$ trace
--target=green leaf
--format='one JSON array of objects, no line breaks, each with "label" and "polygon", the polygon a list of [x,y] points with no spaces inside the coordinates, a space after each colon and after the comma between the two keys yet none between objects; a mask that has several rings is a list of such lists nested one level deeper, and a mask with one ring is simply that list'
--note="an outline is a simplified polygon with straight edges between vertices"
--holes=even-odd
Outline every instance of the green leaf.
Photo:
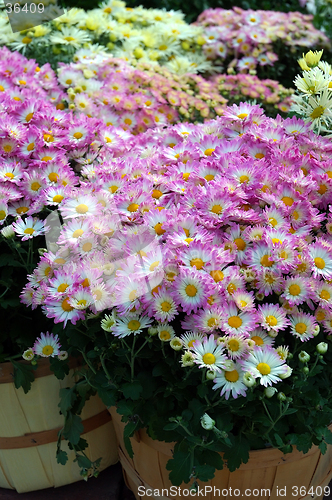
[{"label": "green leaf", "polygon": [[327,444],[332,444],[332,432],[326,427],[325,431],[324,432],[324,439]]},{"label": "green leaf", "polygon": [[215,474],[215,467],[214,467],[210,465],[199,465],[195,467],[195,474],[197,478],[198,479],[204,482],[206,482],[213,478]]},{"label": "green leaf", "polygon": [[296,446],[298,450],[303,452],[304,454],[308,452],[312,445],[312,441],[311,434],[307,433],[302,433],[304,434],[291,434],[290,437],[290,444],[296,445]]},{"label": "green leaf", "polygon": [[130,438],[131,437],[133,436],[135,432],[139,425],[139,422],[134,422],[132,421],[127,423],[124,429],[124,442],[128,453],[131,459],[132,457],[133,459],[133,451]]},{"label": "green leaf", "polygon": [[84,427],[82,423],[82,419],[77,415],[71,413],[67,413],[65,424],[63,431],[63,436],[74,445],[78,444],[80,440],[80,434],[84,431]]},{"label": "green leaf", "polygon": [[117,413],[126,417],[128,417],[132,415],[134,411],[135,405],[135,403],[131,401],[120,400],[117,404]]},{"label": "green leaf", "polygon": [[5,266],[20,267],[24,267],[22,263],[18,261],[15,260],[12,254],[8,254],[2,253],[0,256],[0,267]]},{"label": "green leaf", "polygon": [[210,450],[203,450],[205,451],[201,452],[200,457],[203,462],[204,463],[210,465],[219,470],[223,470],[223,461],[220,454],[214,451]]},{"label": "green leaf", "polygon": [[109,390],[99,387],[98,390],[98,394],[101,399],[103,402],[108,408],[116,405],[116,391],[109,389],[111,390]]},{"label": "green leaf", "polygon": [[131,399],[134,400],[138,400],[143,389],[142,385],[137,381],[135,381],[130,383],[126,383],[122,385],[122,390],[125,398]]},{"label": "green leaf", "polygon": [[325,454],[327,450],[327,445],[325,441],[322,441],[318,446],[320,450],[323,453],[321,454]]},{"label": "green leaf", "polygon": [[298,409],[292,408],[288,408],[284,413],[284,415],[288,415],[298,412]]},{"label": "green leaf", "polygon": [[274,437],[278,446],[279,447],[285,446],[284,445],[284,443],[280,436],[276,433],[275,432]]},{"label": "green leaf", "polygon": [[65,465],[66,464],[68,460],[68,456],[67,452],[61,450],[56,453],[57,464]]},{"label": "green leaf", "polygon": [[64,361],[60,361],[59,359],[50,357],[50,368],[53,372],[55,375],[57,379],[63,380],[65,376],[69,374],[69,368],[68,363]]},{"label": "green leaf", "polygon": [[170,471],[169,478],[173,485],[178,486],[183,482],[189,483],[189,481],[192,470],[192,454],[189,450],[187,451],[174,451],[173,458],[168,461],[166,465],[166,469]]},{"label": "green leaf", "polygon": [[90,469],[92,465],[92,464],[91,460],[87,457],[83,455],[77,455],[76,459],[73,461],[75,462],[77,461],[79,467],[85,469]]},{"label": "green leaf", "polygon": [[33,373],[35,369],[33,365],[27,365],[11,360],[14,367],[14,384],[16,389],[22,387],[25,394],[31,389],[31,385],[35,378],[34,373]]},{"label": "green leaf", "polygon": [[250,444],[244,437],[238,436],[232,439],[232,447],[224,452],[224,459],[227,460],[227,466],[231,472],[235,471],[239,466],[240,468],[241,463],[247,463],[249,459]]},{"label": "green leaf", "polygon": [[178,428],[178,423],[168,423],[170,424],[166,424],[163,428],[163,430],[170,431],[174,430]]},{"label": "green leaf", "polygon": [[60,401],[58,405],[62,414],[66,417],[68,412],[72,407],[77,397],[76,393],[75,392],[75,387],[71,387],[73,388],[64,388],[60,389],[59,396],[60,394]]}]

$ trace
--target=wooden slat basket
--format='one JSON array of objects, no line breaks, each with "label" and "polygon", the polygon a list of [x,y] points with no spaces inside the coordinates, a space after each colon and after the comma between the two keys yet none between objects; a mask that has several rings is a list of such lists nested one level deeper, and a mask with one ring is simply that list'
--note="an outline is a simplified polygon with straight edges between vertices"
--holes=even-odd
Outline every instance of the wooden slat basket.
[{"label": "wooden slat basket", "polygon": [[[220,499],[236,489],[241,492],[239,496],[252,500],[263,497],[267,500],[279,500],[283,498],[297,500],[316,500],[324,498],[324,487],[328,485],[332,477],[332,446],[328,444],[328,450],[324,456],[315,445],[306,455],[295,449],[292,453],[285,455],[276,449],[259,450],[250,452],[250,458],[247,464],[242,464],[238,470],[231,472],[226,468],[220,471],[216,471],[215,477],[207,483],[198,482],[201,488],[212,486],[212,492],[206,492],[204,500]],[[119,444],[119,456],[126,484],[133,492],[137,500],[144,497],[139,491],[144,492],[148,489],[159,490],[161,496],[148,495],[153,500],[176,500],[189,497],[186,495],[174,495],[175,491],[170,489],[171,485],[165,465],[172,456],[172,449],[175,443],[168,443],[152,440],[144,430],[139,430],[131,440],[134,453],[133,460],[128,456],[123,439],[123,430],[125,424],[121,422],[121,417],[113,406],[109,410],[111,414]],[[182,484],[181,489],[188,489],[189,484]],[[169,496],[165,496],[165,490],[173,493]]]},{"label": "wooden slat basket", "polygon": [[[69,387],[75,383],[75,372],[79,366],[79,361],[75,359],[70,359],[70,373],[62,380],[58,380],[50,370],[48,359],[38,360],[38,367],[35,373],[35,380],[30,391],[25,395],[23,389],[15,389],[13,381],[13,367],[11,363],[0,363],[0,488],[16,489],[20,493],[52,487],[57,487],[72,483],[82,479],[78,465],[74,461],[75,455],[63,440],[62,449],[68,452],[69,460],[65,466],[58,464],[56,460],[56,444],[58,431],[63,427],[64,420],[58,409],[60,388]],[[95,460],[102,456],[100,471],[118,461],[118,456],[116,438],[112,420],[99,397],[95,396],[86,403],[81,415],[84,427],[84,433],[82,437],[88,441],[88,448],[84,451],[91,460]]]}]

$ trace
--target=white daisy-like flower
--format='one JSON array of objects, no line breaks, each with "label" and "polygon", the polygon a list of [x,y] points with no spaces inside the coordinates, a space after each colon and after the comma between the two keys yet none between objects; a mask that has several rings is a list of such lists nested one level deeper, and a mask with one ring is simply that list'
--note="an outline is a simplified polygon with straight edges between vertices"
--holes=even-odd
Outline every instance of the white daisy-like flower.
[{"label": "white daisy-like flower", "polygon": [[93,298],[90,293],[86,290],[82,289],[84,290],[79,290],[75,292],[70,296],[69,303],[74,309],[83,310],[87,309],[92,302],[93,302]]},{"label": "white daisy-like flower", "polygon": [[84,43],[89,42],[90,38],[88,34],[84,31],[73,27],[62,27],[60,31],[50,36],[50,43],[55,44],[68,45],[73,47],[76,49],[80,49]]},{"label": "white daisy-like flower", "polygon": [[220,345],[218,345],[213,335],[211,334],[209,338],[205,338],[202,342],[198,341],[195,342],[192,348],[193,353],[195,358],[195,363],[201,368],[207,368],[211,370],[219,372],[226,367],[227,356],[225,356],[223,347]]},{"label": "white daisy-like flower", "polygon": [[240,364],[239,363],[235,363],[232,371],[222,371],[218,374],[214,380],[214,384],[213,389],[218,391],[221,387],[220,397],[225,394],[225,399],[228,400],[230,395],[235,399],[240,395],[245,397],[247,388],[243,381],[243,377],[244,373]]},{"label": "white daisy-like flower", "polygon": [[73,198],[63,203],[60,208],[62,216],[66,219],[69,218],[81,217],[85,217],[94,215],[98,215],[99,208],[97,200],[93,197],[88,195],[82,195],[75,198]]},{"label": "white daisy-like flower", "polygon": [[173,327],[166,323],[162,323],[164,324],[160,324],[157,326],[158,332],[158,336],[161,341],[166,342],[167,342],[175,338],[175,331]]},{"label": "white daisy-like flower", "polygon": [[192,349],[196,341],[203,342],[203,340],[207,337],[201,333],[189,332],[186,333],[181,335],[181,337],[180,337],[183,342],[185,348],[188,349]]},{"label": "white daisy-like flower", "polygon": [[58,335],[54,335],[47,332],[45,333],[47,334],[41,333],[40,337],[36,339],[35,344],[34,342],[33,350],[35,354],[44,357],[51,357],[58,356],[60,351],[61,346],[59,343]]},{"label": "white daisy-like flower", "polygon": [[154,316],[158,321],[169,322],[173,320],[178,313],[177,307],[171,295],[165,290],[161,290],[156,294],[154,295],[153,300],[152,309],[153,307]]},{"label": "white daisy-like flower", "polygon": [[113,311],[111,315],[106,315],[106,313],[104,317],[101,321],[101,327],[104,331],[109,332],[111,332],[116,323],[115,313]]},{"label": "white daisy-like flower", "polygon": [[330,308],[332,307],[332,285],[327,283],[323,281],[324,282],[320,282],[316,283],[316,285],[315,294],[318,300],[321,307],[325,307]]},{"label": "white daisy-like flower", "polygon": [[311,281],[303,277],[293,277],[287,279],[284,284],[284,290],[282,296],[287,300],[290,305],[298,305],[302,303],[309,298],[311,289]]},{"label": "white daisy-like flower", "polygon": [[285,329],[289,324],[285,311],[282,308],[275,304],[265,304],[258,307],[258,322],[267,330],[268,330],[270,335],[276,336],[279,330]]},{"label": "white daisy-like flower", "polygon": [[309,246],[309,251],[310,255],[314,262],[312,268],[313,273],[315,277],[320,276],[324,278],[332,278],[332,253],[329,249],[318,243]]},{"label": "white daisy-like flower", "polygon": [[11,224],[15,232],[18,236],[22,237],[22,241],[33,238],[33,237],[45,234],[45,232],[48,228],[44,226],[44,222],[36,218],[31,217],[27,217],[25,220],[19,219]]},{"label": "white daisy-like flower", "polygon": [[284,359],[283,361],[277,352],[271,346],[264,346],[262,347],[256,347],[253,352],[249,354],[248,358],[242,363],[243,370],[251,373],[254,378],[260,378],[260,384],[266,387],[281,380],[280,375],[285,374],[287,370]]},{"label": "white daisy-like flower", "polygon": [[116,337],[123,338],[127,336],[132,334],[136,335],[142,332],[142,330],[151,326],[152,320],[145,316],[141,316],[137,315],[135,316],[124,316],[116,318],[116,324],[113,329],[112,332]]},{"label": "white daisy-like flower", "polygon": [[230,334],[236,333],[237,334],[247,334],[255,328],[256,322],[256,315],[251,312],[239,312],[235,304],[231,304],[224,308],[224,320],[222,325],[222,329],[226,332]]},{"label": "white daisy-like flower", "polygon": [[271,345],[271,347],[274,343],[274,338],[273,338],[267,334],[264,330],[260,328],[256,328],[256,329],[250,332],[250,337],[255,343],[255,345],[260,347],[264,345]]},{"label": "white daisy-like flower", "polygon": [[184,367],[189,367],[194,366],[195,362],[195,358],[194,354],[190,351],[186,351],[181,357],[181,366]]},{"label": "white daisy-like flower", "polygon": [[244,334],[232,334],[224,338],[224,341],[219,345],[223,345],[228,352],[229,357],[233,359],[240,358],[244,356],[249,350],[248,341]]},{"label": "white daisy-like flower", "polygon": [[93,303],[93,308],[95,312],[103,310],[110,306],[111,297],[109,292],[106,288],[105,283],[99,280],[90,284],[90,291],[93,298],[92,305]]},{"label": "white daisy-like flower", "polygon": [[303,313],[298,313],[290,317],[291,329],[292,334],[303,342],[308,340],[314,337],[314,331],[317,324],[314,317],[312,315]]}]

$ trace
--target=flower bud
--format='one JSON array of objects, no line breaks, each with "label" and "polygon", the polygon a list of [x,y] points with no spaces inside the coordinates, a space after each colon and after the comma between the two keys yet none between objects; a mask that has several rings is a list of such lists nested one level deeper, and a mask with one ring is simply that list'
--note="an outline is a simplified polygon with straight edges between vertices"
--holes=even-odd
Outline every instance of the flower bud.
[{"label": "flower bud", "polygon": [[328,344],[325,342],[320,342],[320,343],[316,345],[316,351],[320,354],[325,354],[327,352],[328,348]]},{"label": "flower bud", "polygon": [[170,342],[170,347],[176,351],[181,350],[183,346],[183,343],[181,339],[177,337],[174,337]]},{"label": "flower bud", "polygon": [[207,370],[206,374],[206,378],[209,380],[214,380],[216,377],[216,372],[212,370]]},{"label": "flower bud", "polygon": [[273,395],[277,392],[278,392],[276,388],[274,387],[267,387],[264,389],[264,393],[267,398],[269,398],[273,397]]},{"label": "flower bud", "polygon": [[320,326],[317,324],[314,328],[313,332],[312,332],[315,338],[319,333],[320,331]]},{"label": "flower bud", "polygon": [[158,333],[158,329],[154,327],[150,326],[148,329],[148,333],[150,336],[154,336]]},{"label": "flower bud", "polygon": [[243,376],[243,383],[249,388],[255,385],[255,378],[248,372],[246,372]]},{"label": "flower bud", "polygon": [[277,398],[281,401],[286,401],[287,397],[286,396],[283,392],[279,392],[277,396]]},{"label": "flower bud", "polygon": [[32,348],[28,348],[28,349],[24,351],[22,355],[23,359],[29,361],[33,360],[34,356],[35,356],[34,352]]},{"label": "flower bud", "polygon": [[13,238],[15,235],[14,229],[13,229],[12,225],[8,225],[10,226],[3,227],[1,230],[1,234],[2,234],[4,238],[9,239]]},{"label": "flower bud", "polygon": [[215,425],[215,421],[207,414],[205,413],[201,418],[201,423],[202,427],[206,430],[211,430],[213,429]]},{"label": "flower bud", "polygon": [[281,379],[285,379],[289,377],[292,373],[293,370],[290,366],[286,365],[287,369],[288,370],[284,373],[282,373],[278,375]]},{"label": "flower bud", "polygon": [[307,352],[303,351],[301,351],[298,356],[298,357],[300,361],[301,362],[306,363],[310,360],[310,356]]},{"label": "flower bud", "polygon": [[309,373],[309,368],[308,366],[304,366],[302,369],[302,372],[306,375],[310,374]]}]

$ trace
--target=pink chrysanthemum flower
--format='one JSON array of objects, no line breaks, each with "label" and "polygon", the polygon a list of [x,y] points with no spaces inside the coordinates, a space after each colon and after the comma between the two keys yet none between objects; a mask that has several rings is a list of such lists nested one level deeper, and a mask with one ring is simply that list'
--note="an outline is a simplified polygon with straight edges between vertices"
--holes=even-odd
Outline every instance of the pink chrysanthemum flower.
[{"label": "pink chrysanthemum flower", "polygon": [[33,347],[34,354],[44,357],[51,357],[58,356],[60,352],[61,346],[59,342],[58,335],[53,335],[52,333],[46,332],[46,334],[42,333],[36,340]]}]

